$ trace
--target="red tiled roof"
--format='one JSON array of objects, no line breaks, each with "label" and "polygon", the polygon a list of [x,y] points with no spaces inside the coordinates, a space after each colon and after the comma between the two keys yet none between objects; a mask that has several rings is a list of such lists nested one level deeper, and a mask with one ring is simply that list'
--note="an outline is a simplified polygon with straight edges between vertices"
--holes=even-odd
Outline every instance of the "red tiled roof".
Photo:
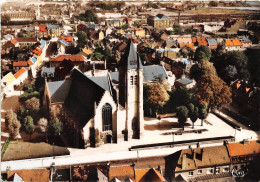
[{"label": "red tiled roof", "polygon": [[66,60],[77,61],[84,61],[85,59],[83,56],[79,55],[60,55],[56,57],[51,59],[50,61],[62,61],[66,59]]},{"label": "red tiled roof", "polygon": [[31,65],[35,64],[30,60],[29,60],[26,62],[30,65]]},{"label": "red tiled roof", "polygon": [[134,167],[130,166],[119,166],[117,167],[110,167],[109,170],[109,180],[113,179],[114,177],[118,178],[118,179],[123,181],[125,178],[130,177],[133,181],[134,177]]},{"label": "red tiled roof", "polygon": [[28,62],[26,61],[19,61],[17,62],[13,62],[13,67],[27,67],[28,66]]},{"label": "red tiled roof", "polygon": [[30,25],[30,27],[39,27],[39,31],[42,32],[46,32],[47,30],[47,25]]},{"label": "red tiled roof", "polygon": [[128,22],[133,20],[129,19],[131,18],[126,17],[126,19],[125,17],[123,21],[128,21]]},{"label": "red tiled roof", "polygon": [[233,45],[236,46],[241,46],[242,44],[242,42],[238,39],[232,39]]},{"label": "red tiled roof", "polygon": [[233,41],[228,39],[227,41],[226,39],[226,46],[233,46]]},{"label": "red tiled roof", "polygon": [[27,69],[24,68],[20,69],[16,74],[15,72],[14,76],[16,79],[22,75],[22,74],[26,72],[26,70]]},{"label": "red tiled roof", "polygon": [[32,169],[28,170],[14,170],[9,172],[7,178],[8,176],[8,179],[13,175],[16,173],[23,179],[23,181],[27,182],[31,181],[36,182],[49,182],[50,171],[46,169]]},{"label": "red tiled roof", "polygon": [[72,40],[73,40],[71,36],[60,35],[62,36],[60,38],[66,41],[67,42],[72,42]]},{"label": "red tiled roof", "polygon": [[42,52],[42,50],[38,48],[34,49],[32,52],[34,53],[38,56],[40,56]]},{"label": "red tiled roof", "polygon": [[37,42],[37,38],[28,38],[22,37],[24,38],[16,38],[11,40],[11,43],[15,44],[14,45],[19,42]]},{"label": "red tiled roof", "polygon": [[250,144],[234,143],[230,143],[228,146],[229,152],[231,157],[236,156],[248,155],[253,154],[259,154],[260,152],[260,143],[259,143],[256,141],[250,141]]}]

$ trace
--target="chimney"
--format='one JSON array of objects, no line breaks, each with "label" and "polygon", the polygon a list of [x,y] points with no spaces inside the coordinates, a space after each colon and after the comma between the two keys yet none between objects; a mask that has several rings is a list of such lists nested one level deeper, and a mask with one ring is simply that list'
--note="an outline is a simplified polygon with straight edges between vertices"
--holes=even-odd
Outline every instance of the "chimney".
[{"label": "chimney", "polygon": [[135,164],[134,162],[131,166],[133,167],[134,173],[134,179],[136,179],[136,174],[135,169],[136,171]]},{"label": "chimney", "polygon": [[204,150],[202,147],[201,152],[201,160],[203,160],[203,156]]},{"label": "chimney", "polygon": [[183,154],[182,159],[182,169],[186,170],[185,169],[187,168],[187,155],[185,154]]}]

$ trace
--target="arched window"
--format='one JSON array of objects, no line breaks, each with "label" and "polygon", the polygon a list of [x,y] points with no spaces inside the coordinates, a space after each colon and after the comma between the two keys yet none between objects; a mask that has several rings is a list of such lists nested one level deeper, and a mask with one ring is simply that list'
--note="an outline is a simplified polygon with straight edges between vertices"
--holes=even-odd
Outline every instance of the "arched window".
[{"label": "arched window", "polygon": [[106,103],[103,107],[102,109],[102,113],[103,127],[103,131],[112,130],[112,108],[110,104]]}]

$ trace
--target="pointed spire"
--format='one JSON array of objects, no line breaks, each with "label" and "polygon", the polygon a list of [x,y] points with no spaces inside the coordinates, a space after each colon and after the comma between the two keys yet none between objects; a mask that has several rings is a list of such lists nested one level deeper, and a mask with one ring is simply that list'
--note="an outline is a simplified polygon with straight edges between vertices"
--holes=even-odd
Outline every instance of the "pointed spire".
[{"label": "pointed spire", "polygon": [[121,60],[120,61],[120,67],[122,67],[126,69],[134,69],[138,68],[141,69],[143,68],[139,55],[138,55],[135,47],[132,40],[129,40],[126,48],[125,54],[123,55]]}]

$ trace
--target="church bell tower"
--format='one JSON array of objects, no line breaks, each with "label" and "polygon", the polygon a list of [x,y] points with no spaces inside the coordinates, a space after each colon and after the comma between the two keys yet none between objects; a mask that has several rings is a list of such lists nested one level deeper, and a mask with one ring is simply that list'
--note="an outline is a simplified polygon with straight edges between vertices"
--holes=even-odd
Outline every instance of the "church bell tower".
[{"label": "church bell tower", "polygon": [[125,136],[126,141],[130,138],[135,138],[139,139],[144,131],[143,122],[143,67],[141,61],[138,54],[137,55],[136,49],[132,41],[129,40],[125,53],[122,57],[120,61],[119,68],[119,104],[125,108],[126,110]]}]

